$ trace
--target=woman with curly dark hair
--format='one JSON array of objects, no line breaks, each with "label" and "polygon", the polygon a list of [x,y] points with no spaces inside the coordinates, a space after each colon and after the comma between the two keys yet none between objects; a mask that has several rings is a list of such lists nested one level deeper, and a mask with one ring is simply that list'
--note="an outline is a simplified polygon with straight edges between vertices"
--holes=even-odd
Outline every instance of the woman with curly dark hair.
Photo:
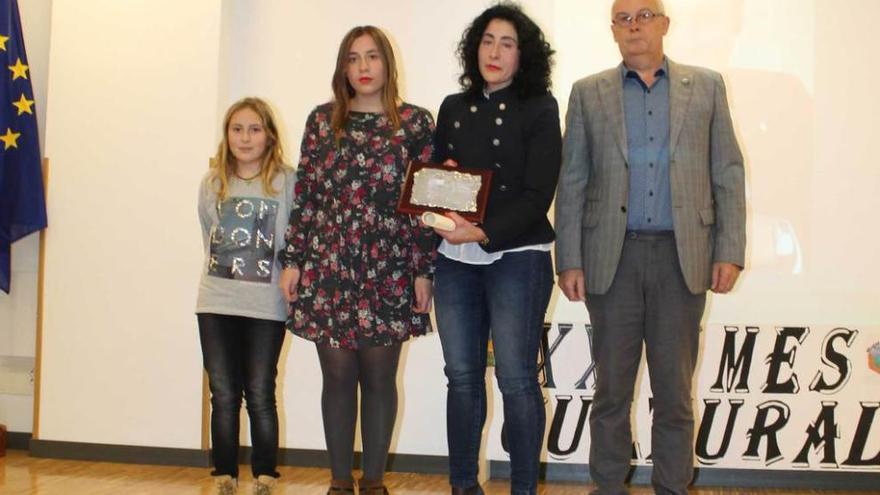
[{"label": "woman with curly dark hair", "polygon": [[463,72],[459,80],[464,92],[448,96],[440,107],[435,135],[433,161],[452,167],[491,170],[493,174],[485,218],[481,224],[472,224],[453,212],[446,215],[456,223],[453,231],[435,230],[443,239],[438,250],[434,284],[437,320],[448,381],[447,426],[452,494],[483,494],[477,480],[477,459],[486,413],[486,386],[487,344],[491,331],[495,360],[495,372],[503,398],[506,436],[511,460],[511,494],[535,494],[545,421],[544,403],[537,377],[536,363],[543,322],[553,283],[550,249],[555,235],[547,216],[557,182],[561,159],[561,136],[557,103],[549,91],[552,51],[539,27],[515,5],[504,3],[488,8],[465,29],[458,51]]}]

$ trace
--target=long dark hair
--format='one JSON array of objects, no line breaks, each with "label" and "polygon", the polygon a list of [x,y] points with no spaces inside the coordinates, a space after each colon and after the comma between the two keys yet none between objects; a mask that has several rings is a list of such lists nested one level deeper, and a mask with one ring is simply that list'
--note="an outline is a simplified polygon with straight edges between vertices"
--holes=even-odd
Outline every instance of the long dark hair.
[{"label": "long dark hair", "polygon": [[400,116],[398,108],[400,101],[398,89],[398,76],[395,55],[391,44],[386,35],[379,28],[368,25],[354,27],[345,36],[340,44],[332,84],[334,95],[334,103],[331,121],[331,125],[337,145],[340,140],[349,116],[350,102],[355,95],[355,91],[347,79],[346,70],[348,62],[348,54],[355,40],[364,35],[369,35],[375,42],[384,62],[385,78],[385,83],[382,94],[382,99],[386,116],[392,126],[392,131],[397,131],[400,127]]},{"label": "long dark hair", "polygon": [[518,5],[506,2],[494,5],[483,12],[466,28],[459,43],[457,52],[463,72],[458,79],[464,92],[473,97],[481,94],[484,88],[485,82],[479,70],[478,51],[484,33],[489,23],[495,18],[511,22],[517,33],[519,54],[519,71],[515,74],[511,85],[522,99],[546,94],[550,91],[551,81],[552,56],[555,52],[546,40],[542,31],[533,20],[526,15]]}]

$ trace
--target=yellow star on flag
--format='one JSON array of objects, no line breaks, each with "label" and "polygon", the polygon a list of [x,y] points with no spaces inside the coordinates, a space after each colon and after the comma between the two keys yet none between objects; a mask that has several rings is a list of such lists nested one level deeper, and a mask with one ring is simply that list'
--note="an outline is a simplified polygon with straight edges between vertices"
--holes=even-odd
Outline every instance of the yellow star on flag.
[{"label": "yellow star on flag", "polygon": [[25,113],[33,114],[32,107],[34,103],[34,100],[28,100],[22,92],[20,99],[16,102],[12,102],[13,106],[15,106],[18,110],[18,115]]},{"label": "yellow star on flag", "polygon": [[27,74],[28,66],[23,64],[18,57],[15,65],[8,66],[9,70],[11,70],[13,74],[13,81],[21,77],[28,80]]},{"label": "yellow star on flag", "polygon": [[17,140],[21,134],[13,132],[10,128],[7,128],[6,134],[1,136],[0,137],[0,141],[3,141],[4,145],[4,150],[8,150],[11,146],[17,148]]},{"label": "yellow star on flag", "polygon": [[6,51],[6,43],[9,39],[9,37],[7,36],[0,35],[0,50],[5,51]]}]

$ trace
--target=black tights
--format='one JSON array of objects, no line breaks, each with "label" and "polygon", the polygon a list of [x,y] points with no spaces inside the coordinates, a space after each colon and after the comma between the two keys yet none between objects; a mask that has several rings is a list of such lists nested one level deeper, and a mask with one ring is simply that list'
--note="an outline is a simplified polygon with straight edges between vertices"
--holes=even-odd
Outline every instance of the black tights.
[{"label": "black tights", "polygon": [[353,467],[354,436],[357,418],[358,383],[361,389],[361,434],[363,449],[363,478],[369,480],[382,480],[397,412],[397,397],[396,378],[401,345],[395,344],[387,347],[361,345],[357,351],[318,345],[317,349],[323,375],[322,412],[326,442],[330,459],[332,478],[339,480],[350,480]]}]

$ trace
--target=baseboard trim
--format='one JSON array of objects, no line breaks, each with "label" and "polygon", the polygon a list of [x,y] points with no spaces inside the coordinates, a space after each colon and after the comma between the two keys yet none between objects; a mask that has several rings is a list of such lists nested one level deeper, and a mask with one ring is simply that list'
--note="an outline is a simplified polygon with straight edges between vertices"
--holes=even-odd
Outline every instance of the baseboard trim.
[{"label": "baseboard trim", "polygon": [[[444,456],[439,456],[408,454],[399,454],[391,453],[388,457],[386,470],[390,472],[407,472],[425,474],[448,474],[448,458]],[[322,450],[302,449],[281,449],[279,453],[279,465],[305,467],[329,468],[329,464],[326,451]],[[243,447],[240,453],[240,462],[245,463],[249,461],[251,453],[251,447]],[[361,452],[354,452],[354,465],[358,467],[361,463]]]},{"label": "baseboard trim", "polygon": [[[783,470],[729,469],[713,468],[696,468],[694,486],[708,486],[746,488],[824,489],[853,490],[875,490],[880,484],[880,472]],[[587,483],[591,481],[588,464],[575,464],[541,463],[540,478],[550,481],[566,481]],[[651,468],[646,466],[635,466],[631,472],[629,482],[634,485],[650,485]],[[489,466],[492,478],[510,479],[510,463],[506,461],[490,461]]]},{"label": "baseboard trim", "polygon": [[29,443],[31,439],[31,433],[15,432],[7,432],[7,448],[13,450],[28,450]]},{"label": "baseboard trim", "polygon": [[[25,436],[22,449],[27,449],[28,444],[26,440],[30,440],[30,455],[34,457],[141,464],[168,465],[204,467],[210,467],[210,452],[197,449],[183,449],[56,441],[30,439],[30,434],[20,434]],[[411,472],[429,474],[446,474],[448,470],[447,456],[436,456],[401,454],[389,454],[387,470],[394,472]],[[301,449],[280,449],[279,454],[279,465],[291,466],[329,468],[327,453],[323,450]],[[245,464],[249,463],[252,448],[243,446],[240,450],[240,462]],[[361,455],[358,451],[355,455],[355,465],[359,465]]]},{"label": "baseboard trim", "polygon": [[31,439],[30,444],[30,455],[35,457],[95,461],[141,464],[205,467],[210,465],[209,452],[196,449],[186,449],[87,443]]}]

